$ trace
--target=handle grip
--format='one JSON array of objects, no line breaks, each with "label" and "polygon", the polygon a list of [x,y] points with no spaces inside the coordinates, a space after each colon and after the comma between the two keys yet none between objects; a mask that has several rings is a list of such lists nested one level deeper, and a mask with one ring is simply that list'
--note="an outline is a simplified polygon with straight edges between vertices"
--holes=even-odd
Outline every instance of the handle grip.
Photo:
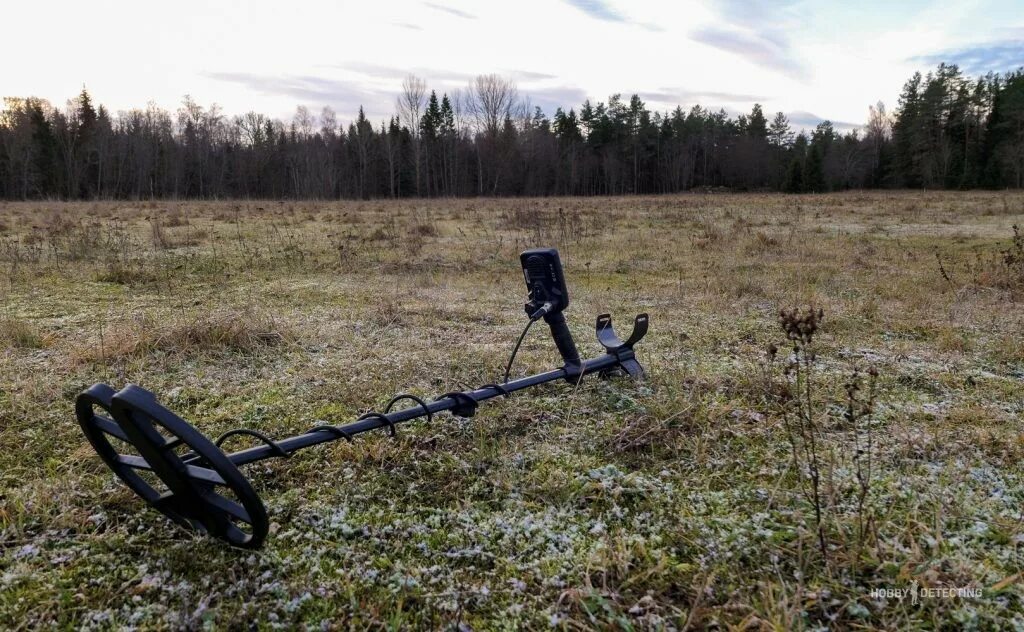
[{"label": "handle grip", "polygon": [[581,364],[580,356],[566,322],[564,315],[560,312],[552,314],[548,314],[544,316],[544,320],[548,323],[553,338],[560,354],[566,364],[566,369],[578,368]]}]

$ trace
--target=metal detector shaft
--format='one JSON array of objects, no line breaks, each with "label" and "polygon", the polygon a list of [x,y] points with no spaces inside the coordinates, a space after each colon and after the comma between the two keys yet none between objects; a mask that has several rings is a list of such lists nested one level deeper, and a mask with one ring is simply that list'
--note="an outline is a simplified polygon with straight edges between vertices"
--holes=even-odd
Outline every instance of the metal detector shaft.
[{"label": "metal detector shaft", "polygon": [[[366,418],[337,428],[344,433],[330,433],[316,430],[277,441],[276,446],[288,454],[305,448],[405,422],[428,415],[451,410],[460,406],[460,400],[479,402],[541,384],[564,379],[569,374],[564,367],[521,378],[497,386],[486,386],[461,393],[466,399],[455,397],[446,397],[426,403],[426,407],[416,404],[411,407],[382,415],[387,421],[378,417]],[[228,458],[236,465],[242,465],[270,458],[283,456],[280,451],[269,445],[262,445],[229,454]],[[583,362],[581,376],[616,367],[622,361],[616,355],[606,354]]]}]

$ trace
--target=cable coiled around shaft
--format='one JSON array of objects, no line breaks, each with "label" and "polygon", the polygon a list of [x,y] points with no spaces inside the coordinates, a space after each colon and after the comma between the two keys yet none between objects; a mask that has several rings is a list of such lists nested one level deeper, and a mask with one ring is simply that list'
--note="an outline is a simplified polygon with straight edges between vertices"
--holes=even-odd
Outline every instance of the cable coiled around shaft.
[{"label": "cable coiled around shaft", "polygon": [[[387,416],[397,403],[406,400],[412,401],[421,408],[429,423],[433,420],[434,414],[425,400],[411,393],[405,393],[394,396],[386,405],[383,412],[371,411],[362,414],[356,419],[361,420],[376,419],[383,422],[383,426],[387,426],[392,437],[397,437],[396,423]],[[258,431],[240,428],[226,432],[215,441],[215,446],[220,447],[229,437],[241,435],[254,437],[270,448],[275,456],[287,459],[291,454],[276,441]],[[452,409],[453,414],[467,413],[463,416],[472,416],[479,402],[467,392],[449,392],[439,396],[434,400],[451,399],[457,404]],[[338,438],[353,442],[353,434],[338,426],[327,424],[321,424],[309,428],[306,433],[327,432]],[[475,390],[492,389],[501,396],[507,396],[511,393],[501,384],[489,383],[481,386]]]}]

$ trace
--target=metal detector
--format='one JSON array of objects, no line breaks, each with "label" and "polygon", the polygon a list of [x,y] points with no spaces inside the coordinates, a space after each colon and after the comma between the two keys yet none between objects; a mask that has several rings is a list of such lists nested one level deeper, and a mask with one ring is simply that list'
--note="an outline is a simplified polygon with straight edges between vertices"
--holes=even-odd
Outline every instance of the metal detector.
[{"label": "metal detector", "polygon": [[[76,397],[76,416],[85,435],[106,465],[144,500],[180,526],[217,537],[236,547],[259,548],[266,538],[269,524],[265,506],[238,467],[270,458],[287,457],[301,449],[340,439],[352,441],[356,435],[385,427],[394,437],[397,424],[447,411],[459,417],[473,417],[480,402],[562,378],[576,384],[587,374],[598,373],[607,376],[622,372],[637,380],[645,374],[632,349],[648,331],[648,314],[639,314],[630,337],[624,342],[615,334],[609,314],[598,315],[595,332],[606,353],[591,359],[581,360],[562,311],[569,305],[569,296],[559,256],[555,249],[534,249],[521,253],[521,263],[530,298],[525,307],[529,320],[513,351],[502,383],[486,384],[474,390],[444,393],[429,402],[409,393],[393,397],[381,412],[368,412],[347,425],[317,425],[304,433],[277,441],[252,429],[233,429],[213,441],[159,403],[152,393],[131,383],[119,391],[99,382]],[[515,355],[531,324],[544,318],[565,364],[557,369],[509,381],[508,377]],[[244,435],[258,440],[261,445],[226,454],[221,446],[230,438]],[[392,410],[402,400],[412,404],[404,409]]]}]

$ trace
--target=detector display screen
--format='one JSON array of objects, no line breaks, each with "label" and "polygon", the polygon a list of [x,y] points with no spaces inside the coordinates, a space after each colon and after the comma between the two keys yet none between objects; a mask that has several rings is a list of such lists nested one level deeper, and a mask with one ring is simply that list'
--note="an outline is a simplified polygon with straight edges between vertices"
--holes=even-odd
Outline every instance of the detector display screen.
[{"label": "detector display screen", "polygon": [[534,311],[546,303],[551,303],[552,307],[549,312],[553,314],[563,311],[569,304],[569,297],[558,252],[554,249],[531,249],[520,254],[521,262],[530,300],[526,307],[527,312]]}]

